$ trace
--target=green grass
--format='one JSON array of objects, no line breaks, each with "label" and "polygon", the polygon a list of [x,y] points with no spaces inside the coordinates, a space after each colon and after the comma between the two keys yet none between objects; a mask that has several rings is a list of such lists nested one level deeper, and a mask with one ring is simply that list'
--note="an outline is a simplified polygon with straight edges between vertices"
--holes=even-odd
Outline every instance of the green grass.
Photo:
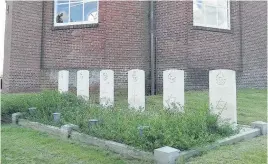
[{"label": "green grass", "polygon": [[[2,126],[2,163],[55,163],[80,163],[99,163],[143,163],[140,161],[129,161],[122,158],[109,152],[104,151],[94,147],[84,146],[63,141],[57,139],[31,130],[10,126]],[[267,156],[266,149],[266,142],[267,136],[263,136],[246,141],[233,145],[220,147],[216,150],[209,151],[200,157],[194,158],[188,163],[207,164],[229,163],[232,164],[262,164],[266,163]],[[241,124],[249,124],[253,121],[259,120],[263,121],[267,121],[267,94],[266,90],[248,89],[240,89],[237,93],[238,117],[238,122]],[[4,96],[3,94],[4,102],[1,99],[2,111],[4,103],[4,110],[6,114],[11,110],[13,112],[17,111],[19,105],[24,104],[24,111],[26,111],[28,107],[33,106],[30,100],[25,101],[23,94],[9,94]],[[185,93],[186,97],[186,104],[187,108],[194,108],[197,106],[204,106],[208,101],[208,95],[207,91],[189,91]],[[162,98],[161,94],[156,96],[150,96],[146,97],[147,107],[152,108],[162,108]],[[116,107],[127,107],[127,97],[125,92],[116,92]],[[97,96],[90,100],[96,103],[98,103]],[[50,98],[46,97],[45,96],[44,103]],[[28,96],[32,96],[32,94],[25,94]],[[30,98],[34,100],[34,96]],[[40,105],[45,105],[41,103]],[[50,107],[49,105],[45,107]]]},{"label": "green grass", "polygon": [[49,164],[109,164],[146,164],[146,162],[135,160],[127,160],[119,156],[107,151],[102,150],[96,147],[90,146],[83,146],[79,144],[73,143],[69,141],[63,141],[59,139],[33,130],[20,127],[16,126],[6,125],[2,125],[1,130],[1,137],[2,143],[1,148],[2,158],[1,160],[2,164],[28,164],[32,163]]},{"label": "green grass", "polygon": [[[267,89],[237,89],[237,97],[238,119],[238,124],[249,124],[254,121],[258,120],[263,121],[267,121]],[[32,100],[34,100],[37,94],[29,93],[20,93],[18,94],[1,94],[1,115],[3,116],[9,114],[9,115],[13,113],[21,110],[25,110],[35,104],[31,104]],[[194,108],[202,104],[208,104],[208,91],[185,91],[186,105],[190,108]],[[115,96],[116,106],[127,106],[127,95],[125,91],[118,91]],[[146,103],[152,106],[162,107],[162,95],[155,96],[146,96]],[[91,102],[98,103],[98,93],[91,97]]]},{"label": "green grass", "polygon": [[[198,106],[193,107],[185,107],[185,112],[172,112],[168,110],[163,110],[162,104],[157,101],[160,96],[155,96],[147,97],[147,106],[145,112],[139,112],[135,110],[128,110],[127,103],[125,97],[117,96],[116,107],[109,109],[105,109],[96,104],[88,103],[82,101],[72,94],[59,94],[58,92],[46,91],[40,94],[32,104],[38,108],[33,116],[29,112],[25,115],[27,119],[47,124],[54,125],[52,114],[55,112],[61,112],[61,123],[55,126],[58,126],[69,123],[75,124],[80,127],[80,132],[85,133],[100,138],[111,140],[133,146],[146,151],[152,151],[157,148],[167,145],[181,150],[185,150],[212,142],[216,140],[233,134],[235,132],[227,125],[217,125],[217,116],[215,116],[210,114],[207,104],[200,102]],[[90,128],[88,126],[88,119],[96,119],[101,120],[99,124]],[[149,126],[149,128],[144,131],[142,136],[140,136],[138,128],[140,126]]]},{"label": "green grass", "polygon": [[188,162],[186,163],[191,164],[243,164],[266,164],[267,162],[267,136],[261,136],[263,137],[258,137],[250,140],[238,143],[234,145],[224,146],[221,147],[216,150],[209,151],[209,152],[201,156],[194,158],[193,158]]},{"label": "green grass", "polygon": [[[18,109],[27,112],[27,108],[33,106],[37,107],[38,111],[33,117],[28,115],[27,118],[31,120],[53,125],[52,112],[60,112],[62,115],[62,121],[60,125],[68,123],[73,123],[79,125],[82,132],[98,137],[123,143],[145,150],[151,151],[155,148],[165,145],[171,146],[183,150],[213,142],[218,139],[229,135],[233,133],[226,127],[217,126],[215,117],[208,114],[208,91],[189,91],[185,93],[186,100],[185,113],[181,114],[167,112],[163,110],[162,99],[162,95],[150,96],[146,96],[146,109],[144,113],[135,112],[127,109],[127,97],[125,91],[116,92],[115,107],[111,110],[101,109],[98,105],[98,94],[91,95],[91,105],[85,104],[81,100],[77,100],[76,96],[71,94],[65,95],[61,95],[56,92],[47,91],[37,94],[13,94],[3,95],[2,100],[2,114],[14,112]],[[250,124],[250,122],[258,120],[266,121],[266,90],[247,89],[238,90],[237,96],[238,108],[238,122],[241,124]],[[88,130],[88,119],[94,118],[102,120],[102,124]],[[150,126],[150,130],[145,130],[143,137],[139,136],[138,126]]]},{"label": "green grass", "polygon": [[262,90],[252,89],[248,89],[246,90],[242,90],[238,92],[237,96],[238,116],[238,123],[243,124],[249,124],[254,121],[263,121],[267,122],[267,91],[266,89]]},{"label": "green grass", "polygon": [[[237,107],[238,123],[241,124],[249,124],[254,121],[263,121],[267,122],[267,90],[265,89],[238,89],[237,92]],[[185,91],[186,106],[190,108],[194,108],[201,105],[208,104],[209,98],[208,91],[187,91],[186,93]],[[148,97],[148,101],[152,102],[158,106],[162,105],[162,98],[161,94],[156,96],[152,96]]]},{"label": "green grass", "polygon": [[[260,121],[266,121],[267,123],[267,90],[265,89],[238,89],[237,94],[237,105],[238,123],[241,124],[250,124],[251,122],[259,120]],[[190,108],[194,108],[197,106],[203,105],[203,103],[207,103],[208,105],[209,98],[208,91],[189,91],[185,92],[186,105]],[[156,96],[152,96],[148,97],[149,101],[153,102],[155,104],[162,105],[162,98],[161,94]]]},{"label": "green grass", "polygon": [[[237,105],[238,123],[241,124],[249,124],[254,121],[258,120],[261,121],[266,121],[267,123],[267,89],[237,89]],[[208,91],[208,90],[204,91],[186,91],[185,94],[185,105],[189,108],[195,108],[198,106],[203,105],[208,105],[209,98]],[[157,95],[155,96],[147,96],[146,99],[146,105],[153,106],[162,107],[162,95]],[[115,97],[116,101],[119,105],[127,105],[127,94],[123,91],[119,92],[117,92]],[[94,96],[94,102],[98,102],[98,96]]]},{"label": "green grass", "polygon": [[[101,149],[91,146],[87,146],[60,140],[60,139],[32,130],[16,126],[6,125],[2,125],[1,131],[2,139],[1,151],[2,155],[1,160],[2,164],[18,164],[16,163],[25,164],[31,163],[50,164],[74,164],[72,163],[99,164],[105,163],[114,164],[119,164],[123,163],[130,164],[149,164],[149,162],[131,160],[127,160],[110,152],[101,150]],[[215,150],[210,151],[199,157],[193,158],[187,164],[219,164],[223,163],[232,164],[266,164],[267,156],[266,148],[267,146],[267,136],[262,136],[246,141],[235,144],[236,145],[223,146]]]}]

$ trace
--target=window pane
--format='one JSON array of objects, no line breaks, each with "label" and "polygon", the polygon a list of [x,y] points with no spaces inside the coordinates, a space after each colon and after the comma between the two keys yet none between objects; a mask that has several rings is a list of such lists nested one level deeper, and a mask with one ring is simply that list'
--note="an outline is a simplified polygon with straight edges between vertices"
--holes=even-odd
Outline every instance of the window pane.
[{"label": "window pane", "polygon": [[79,22],[83,21],[83,3],[70,3],[71,7],[70,5],[70,22]]},{"label": "window pane", "polygon": [[55,1],[57,4],[68,4],[69,2],[69,0],[59,0]]},{"label": "window pane", "polygon": [[57,10],[55,15],[56,23],[68,23],[69,19],[69,4],[66,4],[62,5],[57,5],[56,11]]},{"label": "window pane", "polygon": [[216,7],[217,5],[217,0],[206,0],[203,2],[207,5]]},{"label": "window pane", "polygon": [[70,0],[71,3],[83,3],[83,0]]},{"label": "window pane", "polygon": [[192,2],[197,4],[198,3],[202,5],[203,1],[204,0],[195,0]]},{"label": "window pane", "polygon": [[218,26],[224,28],[228,28],[228,19],[227,10],[222,8],[219,8],[218,11]]},{"label": "window pane", "polygon": [[193,13],[194,25],[199,25],[197,24],[201,25],[199,24],[204,24],[204,15],[203,4],[201,3],[194,3],[193,9]]},{"label": "window pane", "polygon": [[217,11],[216,7],[212,7],[206,6],[205,10],[206,12],[206,19],[205,17],[206,21],[206,25],[211,26],[217,26]]},{"label": "window pane", "polygon": [[218,6],[221,7],[227,8],[227,0],[218,0]]},{"label": "window pane", "polygon": [[96,5],[98,5],[96,1],[92,1],[94,2],[86,2],[84,5],[85,9],[84,7],[84,21],[86,21],[96,23],[98,22],[98,10],[97,12],[98,8],[97,10],[98,6]]}]

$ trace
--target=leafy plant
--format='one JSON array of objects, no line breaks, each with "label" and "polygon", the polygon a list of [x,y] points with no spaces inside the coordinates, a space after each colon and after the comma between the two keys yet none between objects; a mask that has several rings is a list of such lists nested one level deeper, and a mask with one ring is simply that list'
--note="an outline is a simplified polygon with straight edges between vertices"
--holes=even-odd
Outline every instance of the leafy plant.
[{"label": "leafy plant", "polygon": [[[202,102],[195,102],[201,104],[194,108],[187,106],[184,107],[184,112],[177,112],[168,110],[164,110],[162,105],[156,103],[155,99],[160,97],[151,96],[147,98],[146,110],[142,112],[128,109],[124,93],[119,93],[123,96],[119,95],[114,108],[109,108],[105,109],[98,105],[87,102],[82,99],[77,98],[75,94],[69,93],[61,94],[56,91],[44,91],[38,94],[12,95],[4,95],[6,96],[2,102],[2,112],[4,107],[5,114],[20,111],[27,111],[26,115],[27,119],[57,126],[68,123],[76,124],[79,125],[81,132],[97,137],[122,143],[136,147],[144,150],[151,151],[156,148],[164,146],[170,146],[181,150],[185,150],[214,141],[220,138],[231,135],[236,132],[227,124],[218,124],[218,119],[216,115],[211,115],[207,105],[202,105]],[[61,113],[61,123],[56,125],[53,121],[53,112],[57,112]],[[32,116],[26,109],[33,106],[37,108],[36,113]],[[89,119],[98,119],[98,124],[89,127]],[[142,136],[138,128],[141,126],[148,126],[149,128],[143,131]]]}]

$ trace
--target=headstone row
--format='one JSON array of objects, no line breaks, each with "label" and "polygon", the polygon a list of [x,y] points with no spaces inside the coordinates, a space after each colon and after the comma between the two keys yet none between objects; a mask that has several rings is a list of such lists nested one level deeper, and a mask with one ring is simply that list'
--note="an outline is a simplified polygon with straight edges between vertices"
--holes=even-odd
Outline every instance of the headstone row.
[{"label": "headstone row", "polygon": [[[226,121],[230,123],[237,123],[236,101],[236,78],[235,71],[222,69],[220,70],[213,70],[209,72],[209,99],[211,111],[214,114],[220,115],[220,119],[223,121]],[[185,102],[184,95],[184,70],[179,70],[173,69],[171,70],[167,70],[163,72],[163,107],[170,110],[183,112],[184,102]],[[136,69],[128,71],[128,104],[129,108],[131,108],[142,111],[145,110],[145,73],[143,70]],[[101,70],[100,73],[100,104],[104,107],[110,107],[114,106],[114,71],[110,70]],[[77,73],[77,96],[82,96],[85,100],[89,100],[89,70],[79,70]],[[60,93],[68,91],[69,79],[69,72],[65,70],[60,70],[58,76],[58,89]]]}]

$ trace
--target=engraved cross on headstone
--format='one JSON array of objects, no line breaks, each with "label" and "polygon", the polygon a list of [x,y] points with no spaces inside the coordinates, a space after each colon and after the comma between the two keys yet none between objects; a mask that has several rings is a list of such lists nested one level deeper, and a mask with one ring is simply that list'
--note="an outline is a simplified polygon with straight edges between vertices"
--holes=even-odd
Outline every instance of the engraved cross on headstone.
[{"label": "engraved cross on headstone", "polygon": [[171,73],[169,73],[168,78],[171,83],[174,83],[176,80],[176,76],[172,76],[174,75]]},{"label": "engraved cross on headstone", "polygon": [[216,78],[216,83],[219,85],[224,85],[226,81],[226,79],[223,73],[222,72],[221,70],[217,75]]}]

